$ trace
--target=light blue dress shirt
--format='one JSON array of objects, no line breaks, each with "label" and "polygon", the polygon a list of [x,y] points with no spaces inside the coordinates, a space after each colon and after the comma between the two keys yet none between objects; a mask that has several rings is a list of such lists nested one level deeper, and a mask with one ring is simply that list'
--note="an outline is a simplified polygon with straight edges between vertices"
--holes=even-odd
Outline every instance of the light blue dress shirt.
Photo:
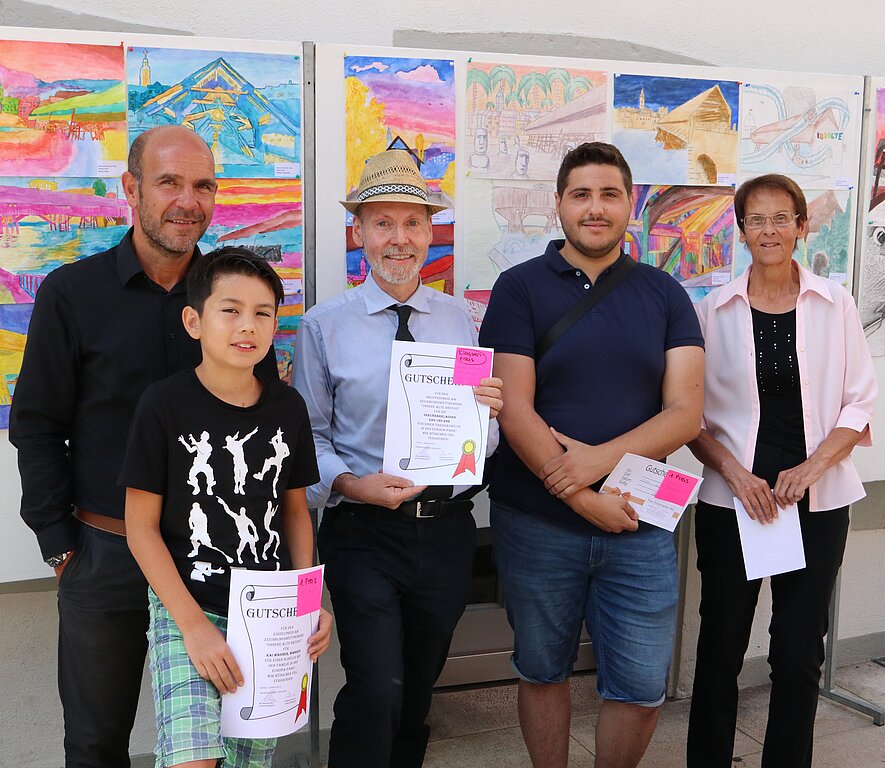
[{"label": "light blue dress shirt", "polygon": [[[306,402],[311,422],[321,480],[306,491],[309,507],[334,506],[344,498],[331,490],[333,482],[341,473],[351,473],[359,477],[380,471],[383,461],[391,348],[397,329],[397,314],[388,308],[398,302],[380,288],[370,273],[363,284],[310,309],[300,323],[295,346],[294,384]],[[462,301],[422,285],[405,303],[413,308],[408,327],[416,341],[452,344],[477,345],[475,326]],[[498,445],[497,421],[490,423],[488,455]]]}]

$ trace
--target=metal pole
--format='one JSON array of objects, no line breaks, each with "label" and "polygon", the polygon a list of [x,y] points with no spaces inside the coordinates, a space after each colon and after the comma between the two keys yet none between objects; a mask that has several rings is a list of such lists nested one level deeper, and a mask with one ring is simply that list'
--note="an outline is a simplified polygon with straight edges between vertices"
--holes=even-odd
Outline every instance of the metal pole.
[{"label": "metal pole", "polygon": [[681,667],[682,646],[684,631],[684,622],[688,571],[690,567],[690,550],[694,517],[694,506],[691,512],[683,515],[683,519],[677,528],[675,544],[677,552],[677,564],[679,583],[679,596],[677,608],[676,625],[678,629],[675,638],[670,670],[668,677],[666,694],[669,699],[677,698]]},{"label": "metal pole", "polygon": [[875,705],[849,692],[837,689],[835,680],[836,660],[836,648],[838,640],[839,605],[841,586],[841,569],[837,576],[830,602],[828,630],[826,642],[826,648],[823,685],[820,691],[822,697],[829,699],[849,708],[872,717],[875,725],[880,726],[885,725],[885,709]]}]

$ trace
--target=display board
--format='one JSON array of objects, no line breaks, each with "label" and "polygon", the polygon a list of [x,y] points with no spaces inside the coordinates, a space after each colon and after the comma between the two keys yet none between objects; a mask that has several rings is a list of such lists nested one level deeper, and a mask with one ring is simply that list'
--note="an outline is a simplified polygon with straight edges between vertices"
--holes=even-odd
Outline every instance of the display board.
[{"label": "display board", "polygon": [[[742,272],[750,261],[734,222],[733,194],[740,181],[768,172],[786,173],[802,186],[809,201],[810,233],[796,257],[806,266],[849,287],[853,278],[854,220],[858,198],[863,77],[446,51],[429,51],[321,45],[316,46],[317,117],[317,159],[318,251],[324,262],[317,270],[319,300],[364,279],[366,265],[354,243],[335,232],[346,218],[336,201],[357,184],[359,161],[379,150],[395,146],[411,151],[422,168],[442,155],[449,163],[443,176],[438,168],[424,175],[450,194],[455,190],[452,216],[439,222],[444,242],[453,234],[454,292],[465,297],[479,325],[495,278],[505,269],[542,253],[548,241],[561,235],[555,209],[555,177],[563,155],[583,141],[600,140],[616,143],[630,163],[634,179],[633,211],[623,247],[633,258],[672,273],[695,301]],[[444,138],[429,139],[428,121],[455,113],[458,128],[453,149],[447,127]],[[424,282],[451,293],[448,283],[424,274]],[[341,182],[341,158],[346,158],[346,182]],[[454,74],[454,93],[448,86],[450,69]],[[330,254],[347,254],[336,264]]]},{"label": "display board", "polygon": [[[199,246],[203,251],[229,244],[253,247],[271,263],[284,282],[285,294],[275,346],[281,375],[290,377],[294,336],[304,308],[301,162],[302,44],[294,43],[0,28],[0,303],[0,429],[5,429],[25,346],[27,329],[37,288],[51,270],[116,245],[130,226],[130,214],[120,180],[132,138],[156,125],[183,124],[202,136],[213,150],[219,186],[213,218]],[[4,512],[0,548],[0,582],[47,575],[33,537],[18,517],[17,493]],[[4,441],[2,473],[10,490],[16,488],[14,452]]]}]

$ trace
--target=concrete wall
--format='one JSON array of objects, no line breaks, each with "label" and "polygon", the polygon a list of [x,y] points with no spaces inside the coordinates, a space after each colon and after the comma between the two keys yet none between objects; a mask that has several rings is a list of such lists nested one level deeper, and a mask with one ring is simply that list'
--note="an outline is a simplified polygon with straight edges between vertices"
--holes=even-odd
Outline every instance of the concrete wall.
[{"label": "concrete wall", "polygon": [[[860,0],[847,0],[837,6],[822,0],[809,0],[800,7],[757,0],[736,4],[721,0],[705,3],[686,0],[636,0],[632,3],[591,0],[582,4],[551,0],[539,15],[537,3],[460,0],[418,6],[389,0],[378,0],[372,4],[340,0],[314,3],[268,0],[252,7],[232,0],[153,1],[123,0],[110,4],[87,0],[55,0],[41,4],[19,0],[0,0],[0,19],[5,24],[40,27],[169,33],[173,34],[515,52],[535,54],[842,73],[885,75],[885,47],[881,43],[885,6]],[[35,578],[46,573],[29,533],[21,526],[3,548],[11,562],[0,562],[0,583],[22,563],[34,563],[29,572],[36,580],[0,585],[0,689],[4,696],[0,714],[0,754],[4,765],[56,768],[62,764],[60,711],[55,690],[55,639],[57,624],[52,580]],[[881,447],[856,453],[871,499],[855,509],[842,584],[841,646],[843,662],[885,654],[885,564],[885,482],[885,458]],[[691,551],[679,691],[690,692],[697,624],[698,580]],[[0,432],[0,516],[17,516],[19,489],[12,448]],[[764,595],[748,653],[744,681],[755,682],[764,672],[768,604]],[[341,677],[335,650],[325,656],[320,672],[323,728],[330,723],[331,701]],[[152,715],[148,688],[132,741],[133,754],[150,752],[153,742]],[[885,358],[876,361],[881,381],[885,384]],[[876,427],[880,439],[885,425],[881,408]]]}]

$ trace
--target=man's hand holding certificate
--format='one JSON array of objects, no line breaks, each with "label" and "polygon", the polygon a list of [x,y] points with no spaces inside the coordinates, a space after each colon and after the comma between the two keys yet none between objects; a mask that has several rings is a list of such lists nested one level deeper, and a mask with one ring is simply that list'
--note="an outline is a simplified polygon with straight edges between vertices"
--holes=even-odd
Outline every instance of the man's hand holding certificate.
[{"label": "man's hand holding certificate", "polygon": [[491,375],[493,351],[489,349],[429,343],[395,341],[392,348],[383,467],[385,473],[412,480],[417,485],[479,485],[482,481],[489,427],[489,406],[477,401],[473,387]]},{"label": "man's hand holding certificate", "polygon": [[604,483],[601,492],[622,495],[636,511],[641,521],[673,531],[702,481],[701,477],[674,468],[666,464],[628,453],[623,456]]}]

